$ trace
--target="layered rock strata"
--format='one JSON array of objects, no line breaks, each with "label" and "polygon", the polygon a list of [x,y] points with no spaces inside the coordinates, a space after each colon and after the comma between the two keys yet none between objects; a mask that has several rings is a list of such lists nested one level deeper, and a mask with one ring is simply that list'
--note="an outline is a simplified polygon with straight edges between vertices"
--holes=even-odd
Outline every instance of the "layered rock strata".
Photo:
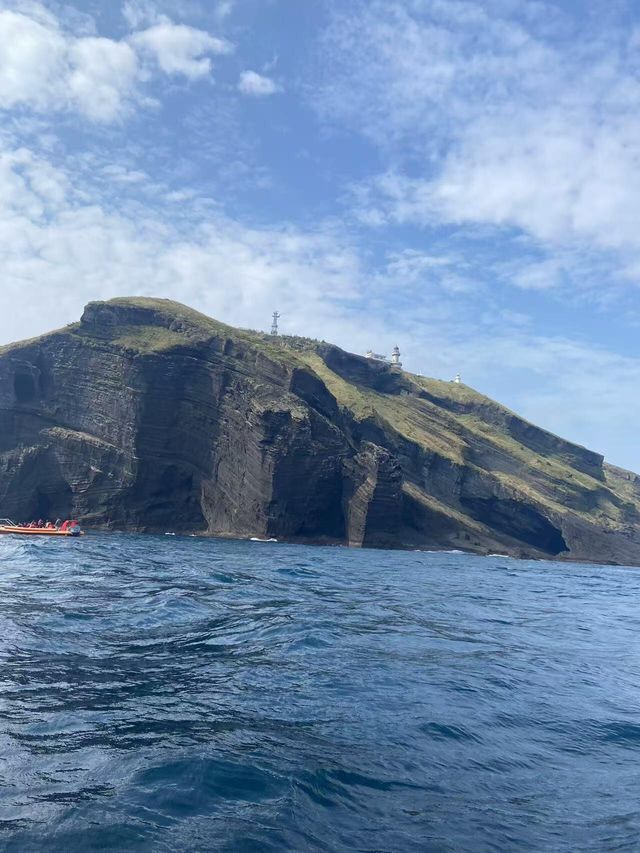
[{"label": "layered rock strata", "polygon": [[88,305],[78,325],[0,349],[0,515],[18,519],[78,516],[90,527],[154,532],[169,531],[243,537],[254,536],[377,547],[456,548],[474,552],[640,564],[640,482],[637,476],[606,464],[601,456],[538,428],[466,386],[420,378],[322,343],[235,330],[167,300],[123,299]]}]

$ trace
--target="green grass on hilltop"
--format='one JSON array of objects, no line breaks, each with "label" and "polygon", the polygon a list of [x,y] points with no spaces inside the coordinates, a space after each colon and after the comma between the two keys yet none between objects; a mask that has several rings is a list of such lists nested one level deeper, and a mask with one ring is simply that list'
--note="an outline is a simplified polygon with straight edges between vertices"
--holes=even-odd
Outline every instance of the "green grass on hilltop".
[{"label": "green grass on hilltop", "polygon": [[115,344],[144,353],[161,352],[181,345],[208,340],[215,337],[222,337],[254,346],[274,361],[285,366],[294,366],[298,364],[296,353],[288,348],[280,338],[275,338],[268,334],[246,329],[240,329],[227,325],[173,300],[144,297],[119,297],[104,304],[117,306],[139,308],[151,311],[160,316],[169,324],[178,328],[169,328],[151,323],[138,325],[128,324],[119,327],[117,335],[111,340]]},{"label": "green grass on hilltop", "polygon": [[[343,378],[326,365],[322,343],[299,336],[274,337],[266,333],[230,327],[176,301],[146,297],[120,297],[105,303],[90,304],[143,310],[136,315],[122,310],[121,323],[105,324],[106,339],[80,322],[44,336],[0,347],[0,354],[17,352],[40,341],[66,335],[79,336],[86,345],[98,348],[116,346],[142,354],[161,353],[220,337],[251,349],[257,362],[262,357],[287,369],[304,368],[316,374],[339,404],[356,421],[374,420],[387,431],[391,444],[407,442],[450,463],[490,474],[503,485],[507,493],[545,506],[556,513],[569,511],[598,518],[605,525],[617,526],[634,507],[640,510],[640,490],[633,475],[605,465],[605,483],[574,467],[573,445],[560,439],[536,442],[546,434],[531,424],[531,434],[524,419],[466,385],[404,373],[399,393],[382,393]],[[579,504],[582,497],[591,508],[589,512],[566,508]],[[278,405],[271,394],[268,406]],[[282,405],[291,408],[291,400],[283,400]]]},{"label": "green grass on hilltop", "polygon": [[406,374],[412,383],[428,393],[435,398],[441,400],[445,403],[454,403],[460,405],[476,405],[485,404],[497,406],[495,402],[472,388],[464,384],[412,374]]},{"label": "green grass on hilltop", "polygon": [[315,374],[319,377],[336,400],[339,405],[349,410],[357,420],[361,421],[375,415],[375,409],[370,399],[371,393],[366,389],[362,389],[352,383],[348,382],[331,370],[316,352],[298,352],[298,358],[302,364],[311,368]]},{"label": "green grass on hilltop", "polygon": [[[515,414],[465,385],[422,377],[408,376],[417,387],[417,393],[405,395],[379,393],[347,381],[330,370],[319,354],[303,353],[299,356],[320,377],[339,404],[350,411],[356,419],[374,418],[400,437],[457,465],[490,473],[502,484],[507,492],[546,506],[554,512],[566,513],[569,506],[592,494],[592,502],[600,504],[596,509],[570,511],[589,518],[597,517],[602,523],[614,526],[619,523],[623,512],[613,495],[607,500],[606,485],[599,480],[575,468],[562,452],[552,453],[537,452],[513,437],[507,428]],[[514,471],[484,469],[471,459],[479,459],[489,451],[488,460],[501,455]],[[631,483],[625,483],[624,495],[628,501],[638,503]],[[418,390],[427,390],[432,400],[420,396]],[[448,404],[452,403],[463,404],[461,412]],[[611,473],[607,479],[611,485],[617,478]]]},{"label": "green grass on hilltop", "polygon": [[112,344],[141,353],[160,352],[172,349],[179,346],[184,346],[186,342],[185,335],[162,327],[154,326],[127,326],[118,328],[118,336],[110,340]]},{"label": "green grass on hilltop", "polygon": [[203,335],[219,334],[223,332],[229,335],[242,335],[239,331],[198,311],[173,300],[147,297],[118,297],[103,303],[90,303],[90,305],[98,305],[102,304],[115,306],[139,308],[154,312],[172,323],[181,322],[187,326],[194,332],[199,332]]}]

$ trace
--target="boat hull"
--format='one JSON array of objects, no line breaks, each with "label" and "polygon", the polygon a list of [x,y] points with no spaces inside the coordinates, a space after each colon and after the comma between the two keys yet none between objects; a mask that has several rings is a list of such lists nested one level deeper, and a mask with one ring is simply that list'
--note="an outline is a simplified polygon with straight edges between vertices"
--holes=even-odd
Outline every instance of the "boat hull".
[{"label": "boat hull", "polygon": [[0,534],[7,534],[31,536],[47,536],[70,537],[77,537],[85,534],[80,531],[72,532],[53,529],[39,528],[11,527],[0,526]]}]

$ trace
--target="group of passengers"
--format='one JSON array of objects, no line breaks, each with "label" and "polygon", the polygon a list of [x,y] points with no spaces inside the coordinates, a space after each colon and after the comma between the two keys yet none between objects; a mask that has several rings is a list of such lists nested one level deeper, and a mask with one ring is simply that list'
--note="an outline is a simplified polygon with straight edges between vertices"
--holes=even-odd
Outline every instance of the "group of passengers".
[{"label": "group of passengers", "polygon": [[56,519],[55,523],[49,521],[45,521],[41,519],[40,520],[27,523],[20,525],[24,528],[31,529],[45,529],[50,530],[67,531],[69,528],[78,527],[78,521]]}]

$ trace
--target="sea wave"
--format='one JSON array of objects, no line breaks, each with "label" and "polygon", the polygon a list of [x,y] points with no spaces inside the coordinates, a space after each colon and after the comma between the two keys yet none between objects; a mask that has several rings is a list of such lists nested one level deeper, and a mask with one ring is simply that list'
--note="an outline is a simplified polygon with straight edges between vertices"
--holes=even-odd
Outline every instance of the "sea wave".
[{"label": "sea wave", "polygon": [[279,545],[257,550],[252,543],[184,537],[96,535],[74,541],[0,540],[0,787],[0,849],[9,851],[172,850],[568,850],[637,849],[640,845],[640,808],[637,802],[637,759],[640,737],[636,713],[640,667],[635,652],[640,621],[637,611],[640,571],[511,560],[505,572],[504,557],[475,557],[451,553],[391,552]]}]

